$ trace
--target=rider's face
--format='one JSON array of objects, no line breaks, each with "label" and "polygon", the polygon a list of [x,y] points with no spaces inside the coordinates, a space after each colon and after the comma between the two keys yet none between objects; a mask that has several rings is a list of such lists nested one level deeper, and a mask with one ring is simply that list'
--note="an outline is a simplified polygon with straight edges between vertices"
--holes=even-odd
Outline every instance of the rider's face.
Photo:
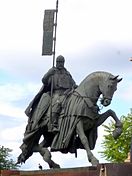
[{"label": "rider's face", "polygon": [[60,69],[64,68],[64,61],[57,61],[56,64],[56,68]]}]

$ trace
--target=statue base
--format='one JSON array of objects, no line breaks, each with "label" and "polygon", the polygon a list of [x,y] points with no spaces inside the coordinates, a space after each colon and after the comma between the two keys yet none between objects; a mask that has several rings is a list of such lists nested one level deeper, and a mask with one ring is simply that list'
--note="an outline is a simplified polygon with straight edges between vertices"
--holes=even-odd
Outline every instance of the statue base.
[{"label": "statue base", "polygon": [[39,171],[28,171],[10,170],[1,170],[0,173],[1,176],[130,176],[132,173],[132,163],[124,163],[120,164],[104,163],[105,164],[100,164],[96,167],[91,166],[89,167],[81,167],[75,168],[57,169],[50,169]]}]

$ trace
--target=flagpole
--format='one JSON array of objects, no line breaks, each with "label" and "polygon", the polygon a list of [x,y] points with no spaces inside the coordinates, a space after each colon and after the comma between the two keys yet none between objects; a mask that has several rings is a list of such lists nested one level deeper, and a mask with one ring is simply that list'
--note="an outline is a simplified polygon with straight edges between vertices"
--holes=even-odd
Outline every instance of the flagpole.
[{"label": "flagpole", "polygon": [[[54,29],[54,35],[53,42],[54,40],[53,45],[53,70],[55,66],[55,61],[56,47],[56,40],[57,26],[57,21],[58,7],[58,0],[56,2],[55,20],[54,27],[55,31]],[[50,108],[50,112],[49,127],[49,131],[53,132],[52,131],[53,126],[52,111],[52,106],[53,92],[53,88],[54,84],[53,86],[54,81],[54,77],[52,75],[51,84],[51,95]]]},{"label": "flagpole", "polygon": [[56,2],[56,10],[55,17],[55,21],[54,25],[55,29],[53,41],[54,41],[53,48],[53,68],[55,64],[55,60],[56,48],[56,40],[57,26],[57,22],[58,8],[58,0]]}]

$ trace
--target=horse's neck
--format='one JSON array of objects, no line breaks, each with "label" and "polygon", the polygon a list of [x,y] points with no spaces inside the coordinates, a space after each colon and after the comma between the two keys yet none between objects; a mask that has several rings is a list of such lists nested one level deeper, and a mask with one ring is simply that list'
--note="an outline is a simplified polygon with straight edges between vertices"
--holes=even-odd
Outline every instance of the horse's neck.
[{"label": "horse's neck", "polygon": [[77,90],[82,96],[90,98],[93,103],[96,103],[101,93],[99,90],[99,81],[95,79],[85,79],[79,86],[77,89]]},{"label": "horse's neck", "polygon": [[97,71],[99,72],[94,72],[87,76],[80,84],[77,89],[78,92],[83,96],[90,97],[92,102],[95,103],[96,103],[99,97],[102,93],[100,92],[102,92],[101,87],[103,87],[107,80],[110,80],[108,79],[110,76],[114,76],[113,75],[107,72],[101,71]]}]

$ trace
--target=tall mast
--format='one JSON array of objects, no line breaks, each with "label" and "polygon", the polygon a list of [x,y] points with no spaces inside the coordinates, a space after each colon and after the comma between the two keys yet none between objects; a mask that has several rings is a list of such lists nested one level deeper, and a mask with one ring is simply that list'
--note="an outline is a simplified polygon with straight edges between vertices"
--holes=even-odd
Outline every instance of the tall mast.
[{"label": "tall mast", "polygon": [[[56,5],[55,20],[54,26],[55,28],[53,42],[53,69],[55,66],[55,56],[56,52],[55,54],[56,50],[56,39],[57,25],[57,21],[58,7],[58,0],[56,1]],[[53,126],[52,111],[52,106],[53,92],[53,88],[54,84],[53,86],[54,81],[54,77],[52,75],[51,86],[51,94],[50,92],[51,96],[50,107],[50,112],[49,127],[49,131],[52,131]]]},{"label": "tall mast", "polygon": [[54,28],[55,26],[54,35],[53,42],[54,40],[53,45],[53,68],[55,64],[55,60],[56,48],[56,40],[57,26],[57,22],[58,8],[58,0],[56,2],[56,8],[55,19]]}]

